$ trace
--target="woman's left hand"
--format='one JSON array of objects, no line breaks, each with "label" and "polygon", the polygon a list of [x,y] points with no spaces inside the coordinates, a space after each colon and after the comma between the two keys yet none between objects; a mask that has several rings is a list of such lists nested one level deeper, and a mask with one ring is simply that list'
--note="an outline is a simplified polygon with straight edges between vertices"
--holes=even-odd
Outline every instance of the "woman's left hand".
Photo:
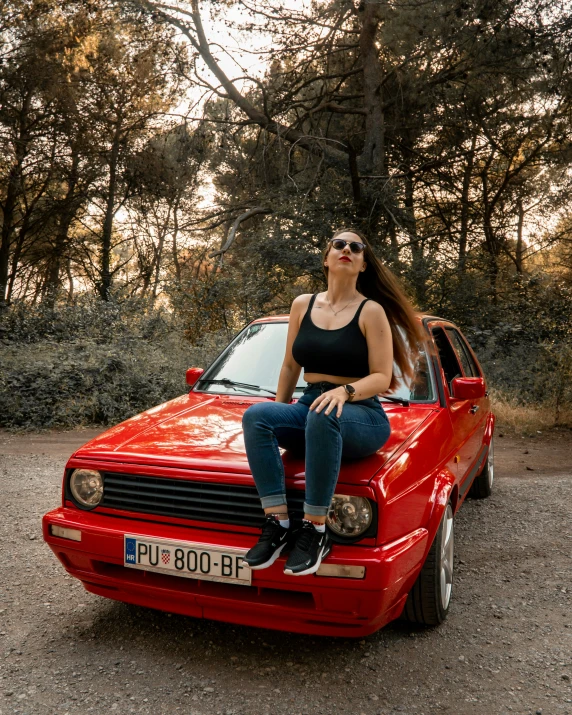
[{"label": "woman's left hand", "polygon": [[338,418],[341,416],[343,407],[349,396],[343,386],[341,386],[325,392],[315,399],[308,409],[311,411],[315,409],[317,413],[321,412],[325,407],[325,414],[328,415],[336,408],[336,415]]}]

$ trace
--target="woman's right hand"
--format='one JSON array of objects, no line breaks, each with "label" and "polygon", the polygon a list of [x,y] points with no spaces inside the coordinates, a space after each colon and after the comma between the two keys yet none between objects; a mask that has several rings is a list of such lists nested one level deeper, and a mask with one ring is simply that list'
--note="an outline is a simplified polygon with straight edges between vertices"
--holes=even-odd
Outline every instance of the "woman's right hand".
[{"label": "woman's right hand", "polygon": [[335,409],[337,419],[341,416],[343,409],[343,405],[348,401],[349,396],[343,386],[341,386],[325,392],[318,396],[310,406],[309,411],[315,410],[319,414],[325,407],[325,414],[328,415]]}]

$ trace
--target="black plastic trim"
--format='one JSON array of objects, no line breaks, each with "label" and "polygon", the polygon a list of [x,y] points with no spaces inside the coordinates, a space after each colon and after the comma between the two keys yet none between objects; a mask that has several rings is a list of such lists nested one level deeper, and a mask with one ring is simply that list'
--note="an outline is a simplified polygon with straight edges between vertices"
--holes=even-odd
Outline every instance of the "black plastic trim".
[{"label": "black plastic trim", "polygon": [[[176,518],[214,524],[218,523],[238,526],[259,527],[265,517],[256,487],[149,476],[99,470],[104,478],[104,497],[98,506],[106,509]],[[377,533],[378,510],[376,502],[369,499],[372,509],[372,522],[366,531],[358,537],[343,537],[328,529],[334,543],[352,544],[365,538],[375,537]],[[305,493],[300,490],[288,490],[287,497],[293,521],[302,522]],[[70,488],[66,486],[66,497],[80,508],[74,500]],[[67,477],[66,485],[70,485]]]},{"label": "black plastic trim", "polygon": [[488,454],[489,445],[483,445],[480,451],[477,459],[474,465],[469,474],[465,479],[461,485],[459,492],[461,499],[469,489],[483,464],[483,455]]},{"label": "black plastic trim", "polygon": [[[442,382],[440,364],[436,353],[434,349],[430,351],[437,387],[439,402],[441,407],[447,407],[447,404],[444,389]],[[423,318],[422,322],[429,335],[432,347],[435,348],[435,344],[428,323],[434,321],[447,322],[442,319],[435,317],[428,317]]]}]

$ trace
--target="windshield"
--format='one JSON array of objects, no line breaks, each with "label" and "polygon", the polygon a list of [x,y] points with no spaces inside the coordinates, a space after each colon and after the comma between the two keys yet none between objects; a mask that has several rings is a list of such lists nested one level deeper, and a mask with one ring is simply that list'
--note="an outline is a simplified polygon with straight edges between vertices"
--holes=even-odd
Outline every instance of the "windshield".
[{"label": "windshield", "polygon": [[[285,353],[288,326],[287,322],[270,322],[250,325],[237,336],[204,374],[197,384],[197,389],[206,392],[240,395],[268,395],[268,391],[276,392],[279,376]],[[414,377],[410,383],[400,378],[398,387],[390,396],[417,402],[434,402],[434,394],[432,373],[428,366],[425,352],[422,350],[417,361]],[[294,394],[294,398],[299,397],[306,385],[302,370]],[[208,382],[215,381],[229,381],[224,384]],[[395,374],[399,375],[398,368],[394,366]]]}]

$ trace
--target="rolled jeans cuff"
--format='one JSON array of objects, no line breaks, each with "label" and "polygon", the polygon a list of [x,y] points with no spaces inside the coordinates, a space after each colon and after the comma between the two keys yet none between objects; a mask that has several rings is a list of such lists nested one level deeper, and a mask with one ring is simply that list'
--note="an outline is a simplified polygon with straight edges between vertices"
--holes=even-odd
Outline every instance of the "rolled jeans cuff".
[{"label": "rolled jeans cuff", "polygon": [[308,504],[304,502],[304,513],[309,514],[315,516],[327,516],[329,510],[329,506],[316,506]]},{"label": "rolled jeans cuff", "polygon": [[261,497],[261,504],[263,509],[270,508],[278,506],[286,505],[287,501],[286,494],[275,494],[277,495],[272,495]]}]

